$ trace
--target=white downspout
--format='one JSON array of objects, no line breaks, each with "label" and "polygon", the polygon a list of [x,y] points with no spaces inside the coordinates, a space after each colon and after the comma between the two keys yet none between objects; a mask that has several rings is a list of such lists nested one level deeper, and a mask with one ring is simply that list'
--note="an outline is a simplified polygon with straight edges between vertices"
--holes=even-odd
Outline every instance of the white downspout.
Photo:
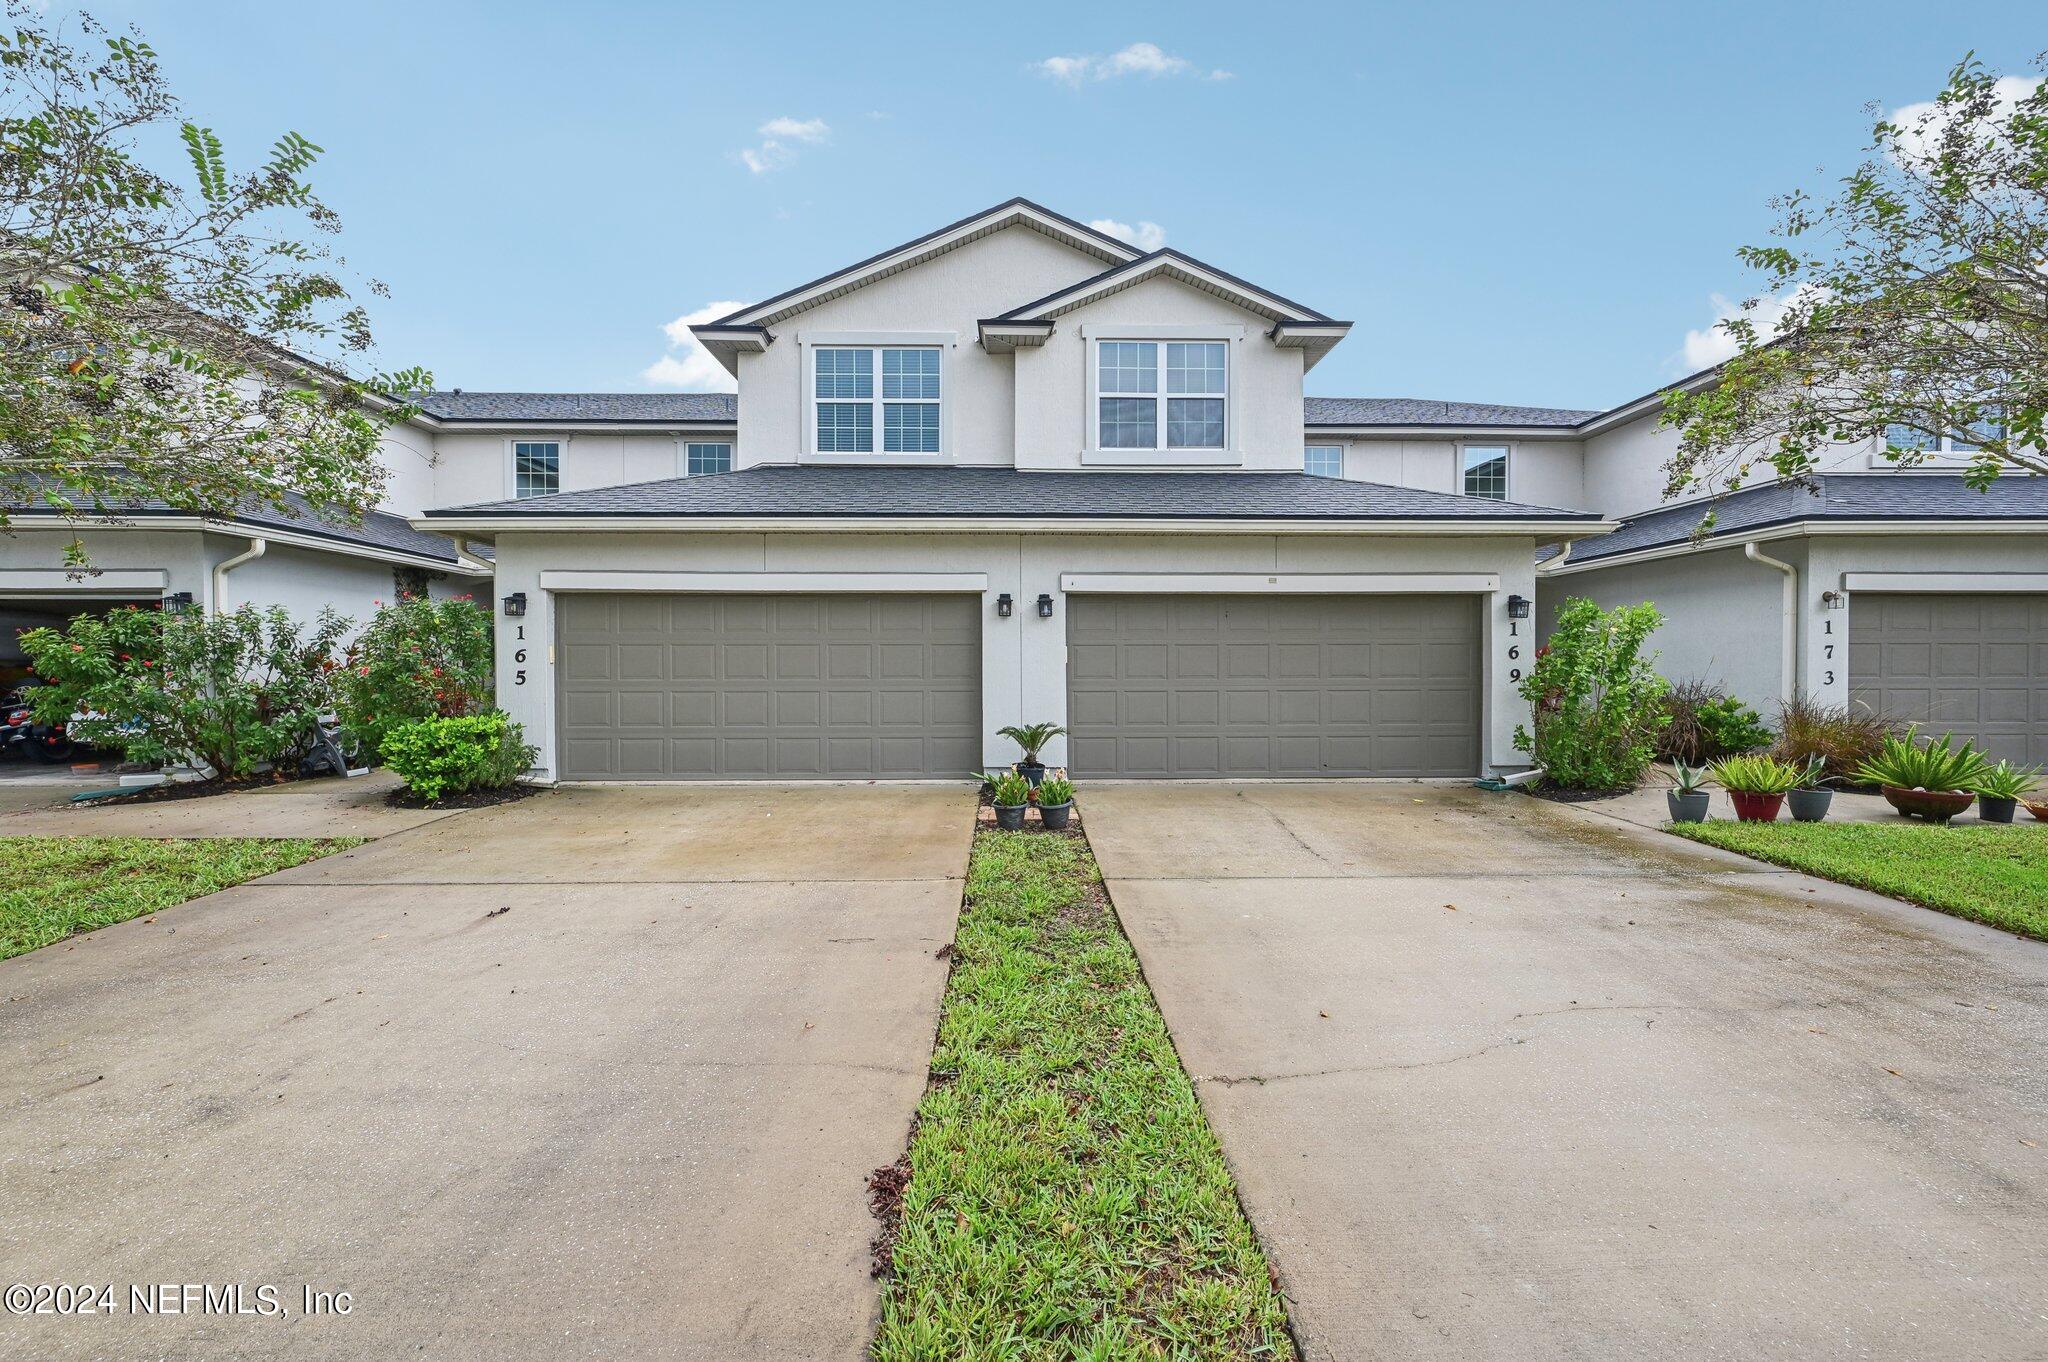
[{"label": "white downspout", "polygon": [[1540,577],[1553,574],[1566,564],[1576,543],[1576,540],[1565,540],[1561,551],[1549,561],[1536,565],[1535,574]]},{"label": "white downspout", "polygon": [[214,567],[212,575],[213,597],[211,605],[214,614],[223,613],[227,574],[234,569],[263,556],[267,551],[267,540],[260,537],[250,538],[248,550],[221,562]]},{"label": "white downspout", "polygon": [[1764,554],[1754,540],[1744,545],[1745,556],[1750,560],[1783,573],[1781,616],[1781,697],[1788,704],[1795,701],[1798,597],[1797,569],[1792,565]]}]

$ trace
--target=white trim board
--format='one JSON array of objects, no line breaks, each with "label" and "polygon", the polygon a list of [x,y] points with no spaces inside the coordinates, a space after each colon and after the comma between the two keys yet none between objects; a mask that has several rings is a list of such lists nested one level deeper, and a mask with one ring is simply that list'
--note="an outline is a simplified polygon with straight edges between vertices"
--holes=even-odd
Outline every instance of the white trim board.
[{"label": "white trim board", "polygon": [[538,516],[514,512],[503,515],[415,518],[413,527],[426,532],[483,538],[500,534],[549,534],[585,531],[610,533],[983,534],[1136,535],[1284,535],[1512,538],[1554,542],[1613,532],[1614,522],[1578,520],[1528,521],[1482,518],[1385,520],[1078,518],[967,516],[792,516],[626,515]]},{"label": "white trim board", "polygon": [[986,573],[745,572],[621,571],[554,569],[539,573],[540,590],[557,592],[758,593],[986,593],[989,583]]},{"label": "white trim board", "polygon": [[1483,573],[1351,574],[1279,573],[1176,574],[1166,573],[1071,573],[1060,576],[1061,590],[1070,593],[1167,594],[1491,594],[1501,590],[1500,575]]},{"label": "white trim board", "polygon": [[1849,572],[1843,574],[1843,590],[1852,593],[1863,591],[1878,593],[2048,593],[2048,573],[1972,573],[1966,572],[1930,573]]},{"label": "white trim board", "polygon": [[54,568],[27,568],[23,569],[0,569],[0,598],[24,594],[93,596],[102,595],[159,595],[168,589],[169,574],[167,569],[104,569],[94,572]]}]

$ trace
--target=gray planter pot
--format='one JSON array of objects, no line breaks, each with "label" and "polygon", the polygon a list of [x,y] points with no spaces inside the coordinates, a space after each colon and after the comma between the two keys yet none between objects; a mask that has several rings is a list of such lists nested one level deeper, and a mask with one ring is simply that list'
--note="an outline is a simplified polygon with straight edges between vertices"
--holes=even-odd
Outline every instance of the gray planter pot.
[{"label": "gray planter pot", "polygon": [[1789,792],[1787,801],[1793,820],[1803,822],[1816,822],[1825,819],[1831,805],[1833,791],[1828,789],[1801,789]]},{"label": "gray planter pot", "polygon": [[1007,806],[998,804],[993,806],[997,828],[1007,830],[1022,830],[1028,805]]},{"label": "gray planter pot", "polygon": [[2003,798],[1985,795],[1979,795],[1978,800],[1978,808],[1979,816],[1982,821],[2008,824],[2013,822],[2018,802],[2016,798]]},{"label": "gray planter pot", "polygon": [[1015,765],[1016,771],[1024,777],[1031,788],[1036,789],[1044,778],[1047,768],[1042,762],[1032,761],[1021,761]]},{"label": "gray planter pot", "polygon": [[1073,804],[1069,802],[1055,805],[1039,805],[1041,821],[1044,827],[1050,830],[1063,830],[1068,826]]},{"label": "gray planter pot", "polygon": [[1681,793],[1675,789],[1667,791],[1667,805],[1672,823],[1704,822],[1710,806],[1710,793],[1706,791],[1697,791],[1690,793]]}]

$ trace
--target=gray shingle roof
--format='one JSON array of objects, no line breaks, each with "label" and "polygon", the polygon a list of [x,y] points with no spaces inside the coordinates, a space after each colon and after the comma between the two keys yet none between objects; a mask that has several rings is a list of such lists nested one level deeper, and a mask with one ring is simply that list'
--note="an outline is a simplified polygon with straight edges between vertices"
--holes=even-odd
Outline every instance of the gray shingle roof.
[{"label": "gray shingle roof", "polygon": [[1817,475],[1810,484],[1772,483],[1731,493],[1717,500],[1653,511],[1628,519],[1613,533],[1575,546],[1570,561],[1580,563],[1686,542],[1710,508],[1715,514],[1713,537],[1806,520],[1860,521],[1935,520],[1974,522],[2020,519],[2048,519],[2048,477],[2004,477],[1985,493],[1970,490],[1960,475],[1884,472]]},{"label": "gray shingle roof", "polygon": [[[289,511],[258,503],[247,503],[225,521],[255,531],[271,529],[440,560],[453,565],[457,560],[450,541],[446,536],[418,531],[403,516],[372,510],[359,525],[316,514],[309,503],[295,494],[285,494]],[[99,507],[81,504],[84,514],[140,521],[169,516],[190,516],[192,512],[152,499]],[[22,502],[7,507],[10,516],[32,517],[51,513],[47,504]],[[33,523],[19,518],[17,524]]]},{"label": "gray shingle roof", "polygon": [[1533,426],[1570,428],[1603,413],[1598,411],[1402,398],[1364,398],[1306,397],[1305,423],[1309,425],[1362,426]]},{"label": "gray shingle roof", "polygon": [[1293,473],[1125,472],[1036,472],[1003,467],[929,468],[763,466],[722,474],[665,480],[429,511],[426,517],[679,516],[847,517],[1192,518],[1561,520],[1598,521],[1598,515]]},{"label": "gray shingle roof", "polygon": [[513,421],[634,423],[734,422],[737,415],[737,395],[724,393],[539,393],[450,391],[428,393],[414,400],[429,415],[445,421]]}]

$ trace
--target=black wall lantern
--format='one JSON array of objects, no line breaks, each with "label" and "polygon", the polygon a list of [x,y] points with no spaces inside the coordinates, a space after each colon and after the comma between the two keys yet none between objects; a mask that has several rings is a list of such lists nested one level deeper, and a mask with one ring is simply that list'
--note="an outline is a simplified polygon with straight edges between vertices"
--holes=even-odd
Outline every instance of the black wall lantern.
[{"label": "black wall lantern", "polygon": [[1014,608],[1014,601],[1012,595],[1008,593],[1001,593],[996,599],[996,611],[999,617],[1008,618],[1012,616]]},{"label": "black wall lantern", "polygon": [[1051,594],[1040,594],[1037,598],[1036,604],[1038,613],[1041,618],[1052,618],[1054,603]]},{"label": "black wall lantern", "polygon": [[1518,594],[1511,594],[1508,598],[1506,603],[1508,618],[1516,620],[1522,620],[1530,617],[1531,602],[1526,598]]},{"label": "black wall lantern", "polygon": [[503,597],[503,611],[506,616],[516,618],[525,616],[527,612],[527,599],[524,592],[516,592]]},{"label": "black wall lantern", "polygon": [[193,593],[186,591],[168,593],[163,599],[162,603],[164,608],[174,610],[189,608],[193,605],[194,600]]}]

